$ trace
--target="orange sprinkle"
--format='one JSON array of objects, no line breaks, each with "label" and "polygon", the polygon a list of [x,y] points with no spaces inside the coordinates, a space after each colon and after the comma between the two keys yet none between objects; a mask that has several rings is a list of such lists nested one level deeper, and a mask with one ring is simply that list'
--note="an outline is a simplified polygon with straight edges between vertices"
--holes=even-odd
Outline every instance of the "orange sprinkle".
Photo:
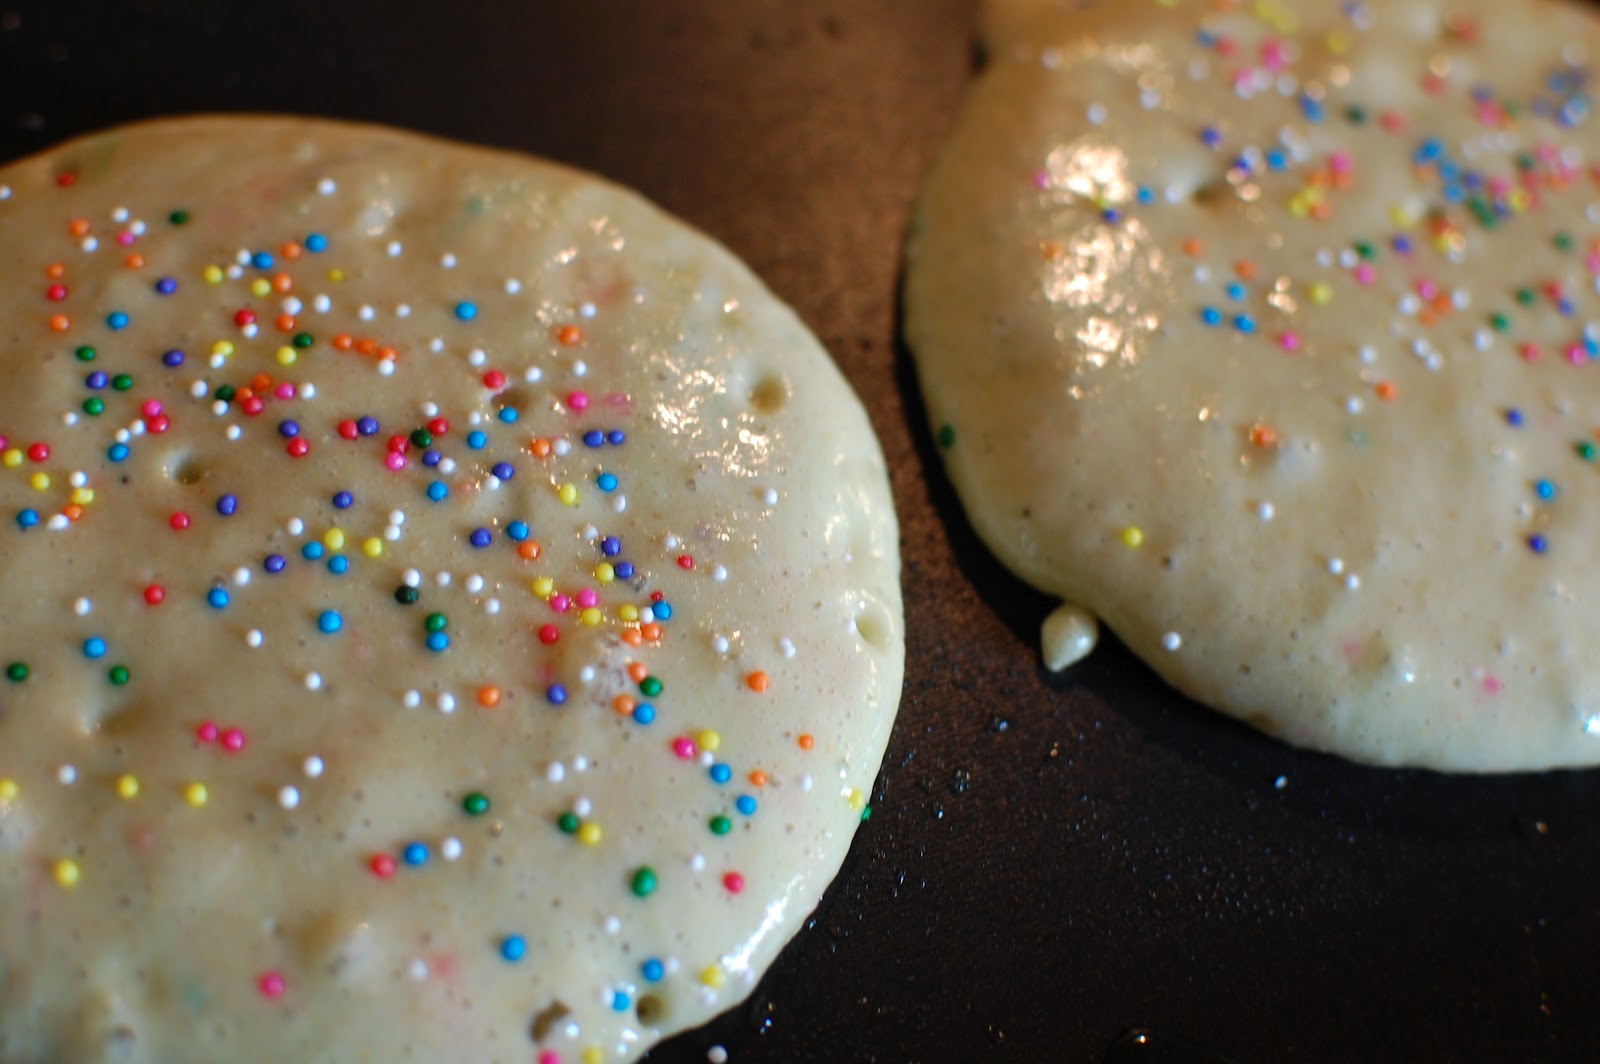
[{"label": "orange sprinkle", "polygon": [[1205,247],[1203,241],[1192,237],[1184,240],[1180,246],[1184,253],[1192,257],[1196,257],[1203,254]]},{"label": "orange sprinkle", "polygon": [[757,670],[748,674],[746,678],[746,685],[753,691],[760,693],[767,691],[770,685],[770,679],[764,671]]},{"label": "orange sprinkle", "polygon": [[566,346],[573,346],[583,341],[583,332],[578,326],[569,324],[562,327],[558,330],[556,335],[559,342]]},{"label": "orange sprinkle", "polygon": [[145,257],[141,254],[136,252],[128,255],[124,260],[124,265],[130,269],[142,269],[146,264]]},{"label": "orange sprinkle", "polygon": [[392,361],[397,358],[398,352],[396,348],[387,345],[378,347],[377,356],[380,360],[385,360]]},{"label": "orange sprinkle", "polygon": [[1309,213],[1314,220],[1321,221],[1325,221],[1333,215],[1333,208],[1331,204],[1326,201],[1321,201],[1311,206]]},{"label": "orange sprinkle", "polygon": [[813,735],[809,733],[802,733],[797,740],[799,747],[803,750],[809,751],[813,749],[815,740]]},{"label": "orange sprinkle", "polygon": [[1060,243],[1053,241],[1046,241],[1041,246],[1041,251],[1042,255],[1046,260],[1053,261],[1059,260],[1064,255],[1064,249]]},{"label": "orange sprinkle", "polygon": [[[58,280],[64,276],[66,272],[66,268],[62,263],[54,262],[47,266],[45,272],[48,279],[54,280]],[[1596,240],[1596,246],[1600,248],[1600,240]]]},{"label": "orange sprinkle", "polygon": [[256,392],[264,392],[270,389],[273,383],[273,379],[268,375],[264,373],[258,373],[251,378],[250,387]]},{"label": "orange sprinkle", "polygon": [[284,244],[280,249],[283,257],[288,260],[293,261],[300,259],[303,251],[302,246],[297,242],[292,241]]},{"label": "orange sprinkle", "polygon": [[768,776],[764,771],[757,769],[751,771],[748,775],[749,782],[756,787],[760,787],[765,786],[768,781]]},{"label": "orange sprinkle", "polygon": [[377,351],[378,347],[377,341],[369,337],[365,337],[356,341],[355,346],[357,352],[363,355],[372,355]]},{"label": "orange sprinkle", "polygon": [[347,351],[352,348],[354,341],[352,337],[346,333],[341,333],[334,336],[332,340],[333,346],[338,350],[343,351]]},{"label": "orange sprinkle", "polygon": [[85,219],[79,218],[71,221],[68,228],[70,235],[76,238],[80,238],[87,235],[90,231],[90,223]]},{"label": "orange sprinkle", "polygon": [[72,326],[70,320],[65,314],[55,314],[50,317],[48,321],[50,329],[56,332],[64,332]]},{"label": "orange sprinkle", "polygon": [[486,685],[478,689],[477,698],[479,705],[488,708],[493,708],[500,704],[502,693],[498,686],[492,685]]},{"label": "orange sprinkle", "polygon": [[613,701],[613,708],[620,715],[628,715],[632,713],[637,704],[635,699],[626,694],[618,694]]},{"label": "orange sprinkle", "polygon": [[642,638],[647,641],[653,643],[658,642],[662,639],[663,630],[660,624],[656,622],[651,622],[641,626],[640,630]]},{"label": "orange sprinkle", "polygon": [[292,315],[286,314],[281,314],[276,318],[275,325],[280,332],[289,332],[294,330],[296,324],[296,320]]},{"label": "orange sprinkle", "polygon": [[272,283],[274,290],[280,294],[287,294],[293,290],[294,284],[292,276],[286,273],[280,272],[274,276]]},{"label": "orange sprinkle", "polygon": [[1421,324],[1431,327],[1437,324],[1439,320],[1439,315],[1437,311],[1430,307],[1422,310],[1418,312],[1418,319]]},{"label": "orange sprinkle", "polygon": [[1269,425],[1258,423],[1249,430],[1249,440],[1255,446],[1264,448],[1274,446],[1278,440],[1276,432]]},{"label": "orange sprinkle", "polygon": [[531,442],[530,449],[531,453],[536,457],[543,458],[547,457],[551,454],[552,448],[550,441],[543,438],[536,438]]},{"label": "orange sprinkle", "polygon": [[1238,277],[1245,280],[1249,280],[1254,278],[1257,272],[1256,264],[1251,260],[1240,260],[1235,265],[1235,271]]},{"label": "orange sprinkle", "polygon": [[1391,381],[1385,380],[1378,383],[1375,387],[1375,392],[1379,399],[1387,401],[1395,399],[1398,395],[1398,387]]},{"label": "orange sprinkle", "polygon": [[643,638],[638,628],[632,627],[622,629],[621,636],[622,641],[628,645],[634,647],[640,646],[643,642]]},{"label": "orange sprinkle", "polygon": [[541,549],[538,543],[532,540],[528,540],[521,543],[517,548],[519,556],[526,560],[536,560],[541,555]]},{"label": "orange sprinkle", "polygon": [[627,673],[632,680],[637,683],[643,681],[648,674],[648,670],[642,662],[634,661],[627,666]]},{"label": "orange sprinkle", "polygon": [[79,519],[83,516],[84,511],[82,506],[75,503],[71,503],[66,506],[63,511],[64,515],[71,521],[75,521]]}]

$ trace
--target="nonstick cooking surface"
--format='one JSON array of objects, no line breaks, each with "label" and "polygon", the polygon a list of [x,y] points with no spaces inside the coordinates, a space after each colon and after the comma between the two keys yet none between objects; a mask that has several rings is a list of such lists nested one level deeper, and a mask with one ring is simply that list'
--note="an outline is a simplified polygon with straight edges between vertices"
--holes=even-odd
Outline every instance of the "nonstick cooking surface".
[{"label": "nonstick cooking surface", "polygon": [[889,458],[902,528],[909,632],[906,693],[867,824],[821,909],[745,1006],[652,1052],[651,1064],[701,1063],[719,1045],[735,1064],[775,1061],[1268,1062],[1600,1060],[1600,793],[1596,773],[1476,778],[1368,769],[1291,749],[1199,708],[1166,688],[1113,641],[1064,676],[1041,667],[1035,634],[1051,603],[1006,575],[973,536],[939,467],[896,321],[899,252],[912,198],[974,70],[973,4],[966,0],[518,0],[458,4],[0,0],[0,160],[19,157],[80,133],[144,117],[200,111],[278,111],[377,121],[548,156],[629,184],[727,244],[797,309],[838,360],[868,407]]}]

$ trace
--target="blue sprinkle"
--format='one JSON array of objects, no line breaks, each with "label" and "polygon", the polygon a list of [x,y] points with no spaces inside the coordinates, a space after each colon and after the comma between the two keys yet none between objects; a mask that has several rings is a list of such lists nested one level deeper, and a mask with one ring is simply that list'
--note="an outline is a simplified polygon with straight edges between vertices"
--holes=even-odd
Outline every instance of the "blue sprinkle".
[{"label": "blue sprinkle", "polygon": [[1309,122],[1318,123],[1324,121],[1325,111],[1322,101],[1307,94],[1302,94],[1300,102],[1301,110]]},{"label": "blue sprinkle", "polygon": [[1245,333],[1250,333],[1254,331],[1255,327],[1255,322],[1247,315],[1239,315],[1234,318],[1233,324],[1238,331]]},{"label": "blue sprinkle", "polygon": [[663,962],[655,958],[650,958],[641,963],[641,974],[647,982],[658,982],[665,977],[665,968]]},{"label": "blue sprinkle", "polygon": [[1121,221],[1123,216],[1121,211],[1116,208],[1113,207],[1102,210],[1101,217],[1103,222],[1114,225]]},{"label": "blue sprinkle", "polygon": [[1558,493],[1556,486],[1550,480],[1539,480],[1534,485],[1536,493],[1540,499],[1548,501],[1554,499]]},{"label": "blue sprinkle", "polygon": [[757,801],[753,796],[747,795],[741,795],[736,798],[735,806],[739,813],[747,816],[752,815],[756,812],[757,806]]},{"label": "blue sprinkle", "polygon": [[225,494],[218,499],[216,506],[217,512],[223,516],[232,516],[238,511],[238,502],[237,497],[231,494]]},{"label": "blue sprinkle", "polygon": [[335,508],[342,510],[350,508],[353,504],[354,500],[353,494],[348,491],[338,491],[332,498],[332,502]]},{"label": "blue sprinkle", "polygon": [[321,559],[324,554],[324,547],[320,542],[312,541],[305,543],[301,549],[302,557],[307,560],[314,561]]},{"label": "blue sprinkle", "polygon": [[1155,192],[1151,187],[1142,185],[1137,187],[1135,194],[1137,201],[1142,205],[1149,205],[1155,202],[1156,198]]},{"label": "blue sprinkle", "polygon": [[334,610],[325,610],[318,617],[318,628],[325,634],[332,634],[337,632],[341,629],[343,624],[341,616]]},{"label": "blue sprinkle", "polygon": [[633,563],[626,561],[615,563],[614,572],[617,578],[623,580],[631,579],[634,574],[634,568]]},{"label": "blue sprinkle", "polygon": [[209,605],[216,609],[220,609],[224,608],[229,604],[230,598],[227,591],[222,588],[212,588],[207,595],[207,601]]},{"label": "blue sprinkle", "polygon": [[443,501],[448,495],[448,487],[444,482],[436,480],[430,483],[426,489],[426,493],[429,499],[435,502]]},{"label": "blue sprinkle", "polygon": [[718,762],[712,765],[709,771],[709,775],[713,782],[720,784],[725,784],[730,780],[732,774],[731,769],[727,764]]},{"label": "blue sprinkle", "polygon": [[107,386],[109,382],[109,377],[104,371],[91,371],[85,378],[85,383],[88,388],[95,390],[100,390]]},{"label": "blue sprinkle", "polygon": [[607,442],[613,446],[618,446],[625,442],[626,436],[622,429],[613,429],[608,432],[606,436]]},{"label": "blue sprinkle", "polygon": [[525,522],[518,520],[510,523],[507,528],[507,534],[509,538],[515,542],[521,542],[525,540],[529,537],[531,531],[529,526]]},{"label": "blue sprinkle", "polygon": [[469,321],[473,319],[477,316],[478,310],[477,306],[468,300],[457,303],[454,309],[455,316],[462,321]]},{"label": "blue sprinkle", "polygon": [[631,1000],[628,994],[619,990],[613,992],[612,1005],[613,1010],[617,1012],[626,1012],[631,1005]]},{"label": "blue sprinkle", "polygon": [[176,368],[183,365],[186,357],[184,351],[177,349],[170,349],[163,354],[162,359],[163,364],[169,368]]},{"label": "blue sprinkle", "polygon": [[600,547],[602,554],[608,557],[613,557],[619,553],[621,549],[620,541],[615,536],[605,536],[600,543]]},{"label": "blue sprinkle", "polygon": [[300,432],[300,428],[297,422],[291,419],[285,419],[278,424],[278,431],[281,437],[286,438],[293,438],[298,436]]},{"label": "blue sprinkle", "polygon": [[39,522],[40,518],[38,512],[30,508],[21,510],[17,515],[16,520],[19,527],[23,529],[27,529],[36,526]]},{"label": "blue sprinkle", "polygon": [[358,419],[357,426],[359,434],[363,436],[370,436],[376,434],[380,428],[379,422],[374,417],[367,415]]},{"label": "blue sprinkle", "polygon": [[349,570],[350,564],[349,559],[343,555],[334,555],[328,559],[326,564],[327,570],[334,575],[343,575]]},{"label": "blue sprinkle", "polygon": [[405,863],[412,866],[421,866],[427,862],[429,855],[427,846],[420,842],[412,842],[405,846],[402,852],[402,856]]},{"label": "blue sprinkle", "polygon": [[109,327],[114,330],[120,330],[126,327],[129,323],[129,317],[126,313],[119,311],[114,311],[107,316],[106,322]]},{"label": "blue sprinkle", "polygon": [[514,467],[508,462],[499,462],[494,465],[491,470],[493,475],[502,481],[508,481],[514,478],[515,471]]},{"label": "blue sprinkle", "polygon": [[497,415],[499,420],[503,423],[510,424],[517,422],[520,416],[520,412],[515,407],[504,407],[499,410]]},{"label": "blue sprinkle", "polygon": [[605,436],[603,432],[599,430],[589,430],[583,435],[582,440],[585,445],[592,448],[602,447],[605,441]]},{"label": "blue sprinkle", "polygon": [[120,443],[116,443],[109,448],[107,454],[109,460],[114,463],[119,463],[125,460],[130,454],[130,449],[126,444]]},{"label": "blue sprinkle", "polygon": [[469,540],[472,546],[479,549],[487,547],[492,543],[492,536],[488,529],[480,527],[472,531],[470,535]]},{"label": "blue sprinkle", "polygon": [[1545,553],[1548,549],[1548,543],[1545,537],[1539,533],[1528,536],[1527,543],[1530,549],[1536,553],[1541,554]]},{"label": "blue sprinkle", "polygon": [[567,691],[563,685],[559,684],[552,684],[547,688],[546,695],[547,699],[551,704],[560,705],[565,703],[568,696]]},{"label": "blue sprinkle", "polygon": [[263,251],[258,251],[251,256],[251,265],[258,269],[263,270],[271,269],[274,264],[274,258],[270,253]]},{"label": "blue sprinkle", "polygon": [[474,430],[468,434],[466,439],[467,445],[470,449],[477,450],[481,449],[486,446],[488,439],[487,434],[479,430]]},{"label": "blue sprinkle", "polygon": [[264,561],[264,568],[267,573],[280,573],[286,566],[286,559],[280,554],[273,553],[267,556]]},{"label": "blue sprinkle", "polygon": [[502,957],[509,962],[518,962],[526,955],[527,945],[523,936],[512,934],[505,937],[501,942],[499,950]]},{"label": "blue sprinkle", "polygon": [[618,485],[618,481],[615,475],[608,473],[601,473],[597,478],[597,485],[601,491],[610,493],[615,490]]},{"label": "blue sprinkle", "polygon": [[1266,161],[1269,168],[1275,171],[1282,171],[1288,166],[1288,156],[1282,149],[1269,149],[1266,155]]},{"label": "blue sprinkle", "polygon": [[431,468],[437,466],[442,458],[442,454],[437,449],[429,448],[422,455],[421,460],[423,465]]},{"label": "blue sprinkle", "polygon": [[105,640],[100,637],[90,637],[83,643],[83,654],[90,659],[97,659],[105,655],[108,648]]},{"label": "blue sprinkle", "polygon": [[665,621],[671,618],[673,610],[669,602],[663,600],[653,604],[652,609],[655,619],[661,621]]},{"label": "blue sprinkle", "polygon": [[441,652],[449,648],[449,638],[447,633],[442,631],[428,633],[426,640],[426,644],[429,650],[435,652]]},{"label": "blue sprinkle", "polygon": [[1244,285],[1238,282],[1231,282],[1226,287],[1226,292],[1230,299],[1237,301],[1244,299],[1247,294],[1247,290]]},{"label": "blue sprinkle", "polygon": [[1525,422],[1525,418],[1522,412],[1517,408],[1511,408],[1505,411],[1505,420],[1512,428],[1519,428],[1523,426]]},{"label": "blue sprinkle", "polygon": [[1207,126],[1201,132],[1201,138],[1203,143],[1207,146],[1214,149],[1221,145],[1222,139],[1221,131],[1216,126]]},{"label": "blue sprinkle", "polygon": [[1206,307],[1201,310],[1201,319],[1205,325],[1215,327],[1222,323],[1223,317],[1220,311],[1212,307]]},{"label": "blue sprinkle", "polygon": [[154,287],[156,292],[163,295],[169,295],[175,293],[178,286],[175,279],[168,277],[164,277],[157,281]]},{"label": "blue sprinkle", "polygon": [[312,233],[307,236],[303,242],[306,249],[315,254],[318,254],[326,250],[328,243],[327,239],[322,233]]},{"label": "blue sprinkle", "polygon": [[656,709],[651,703],[638,703],[633,712],[633,718],[639,725],[649,725],[656,719]]}]

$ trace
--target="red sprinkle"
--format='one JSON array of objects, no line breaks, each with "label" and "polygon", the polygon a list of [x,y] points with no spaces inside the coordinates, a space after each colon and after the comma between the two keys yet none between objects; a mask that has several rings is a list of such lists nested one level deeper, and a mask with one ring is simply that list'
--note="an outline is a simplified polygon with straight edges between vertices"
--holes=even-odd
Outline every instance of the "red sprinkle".
[{"label": "red sprinkle", "polygon": [[261,975],[258,981],[258,987],[262,995],[270,999],[280,998],[285,992],[287,988],[284,976],[276,971],[270,971]]},{"label": "red sprinkle", "polygon": [[543,644],[547,645],[551,645],[555,643],[559,640],[559,629],[553,624],[546,624],[541,626],[538,631],[538,637]]},{"label": "red sprinkle", "polygon": [[247,309],[241,309],[235,313],[233,319],[235,324],[241,327],[253,324],[257,321],[255,311]]},{"label": "red sprinkle", "polygon": [[27,449],[26,453],[28,458],[32,461],[37,463],[41,463],[49,459],[51,452],[49,445],[42,442],[37,442],[30,445]]},{"label": "red sprinkle", "polygon": [[308,440],[303,436],[297,436],[289,441],[285,451],[292,457],[298,458],[306,456],[310,450],[310,445]]},{"label": "red sprinkle", "polygon": [[379,854],[372,857],[369,863],[370,870],[379,877],[386,879],[390,878],[396,873],[397,863],[393,856],[386,854]]},{"label": "red sprinkle", "polygon": [[221,733],[221,741],[224,748],[231,752],[237,753],[245,748],[246,740],[244,732],[238,728],[229,728]]},{"label": "red sprinkle", "polygon": [[356,440],[359,436],[359,429],[357,423],[353,420],[347,419],[339,422],[337,428],[338,433],[343,439],[350,440]]},{"label": "red sprinkle", "polygon": [[152,584],[145,587],[143,594],[144,599],[146,603],[153,606],[161,604],[164,600],[166,592],[164,588],[158,584]]},{"label": "red sprinkle", "polygon": [[736,894],[740,893],[744,889],[745,883],[744,877],[739,872],[728,872],[723,877],[723,884],[730,893]]},{"label": "red sprinkle", "polygon": [[490,370],[484,374],[482,379],[485,386],[493,390],[498,390],[504,388],[507,382],[507,378],[504,372],[497,370]]},{"label": "red sprinkle", "polygon": [[172,513],[169,519],[170,526],[175,530],[181,531],[190,527],[190,518],[187,513],[181,511]]}]

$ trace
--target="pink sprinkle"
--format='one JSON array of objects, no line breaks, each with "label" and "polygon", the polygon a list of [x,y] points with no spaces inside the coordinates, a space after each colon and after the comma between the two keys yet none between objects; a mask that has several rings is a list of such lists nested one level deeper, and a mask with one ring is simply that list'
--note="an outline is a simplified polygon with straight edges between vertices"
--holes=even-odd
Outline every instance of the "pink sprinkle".
[{"label": "pink sprinkle", "polygon": [[691,760],[697,755],[697,747],[693,740],[684,735],[674,739],[672,745],[675,755],[682,760]]},{"label": "pink sprinkle", "polygon": [[1339,151],[1331,154],[1329,160],[1330,169],[1336,173],[1346,173],[1352,169],[1352,159],[1348,152]]},{"label": "pink sprinkle", "polygon": [[1523,360],[1528,363],[1533,363],[1538,361],[1542,355],[1539,346],[1531,342],[1525,342],[1518,346],[1518,353]]},{"label": "pink sprinkle", "polygon": [[586,588],[578,592],[576,598],[577,603],[580,608],[589,608],[597,605],[599,600],[598,594],[594,589]]},{"label": "pink sprinkle", "polygon": [[281,973],[274,971],[269,971],[260,976],[258,983],[258,987],[262,995],[269,999],[278,999],[286,992],[286,980]]},{"label": "pink sprinkle", "polygon": [[1498,694],[1503,690],[1503,683],[1499,678],[1491,674],[1486,676],[1482,682],[1483,690],[1491,695]]},{"label": "pink sprinkle", "polygon": [[124,247],[131,246],[135,240],[135,235],[130,231],[125,230],[117,235],[116,239],[118,244]]},{"label": "pink sprinkle", "polygon": [[1034,172],[1032,179],[1032,183],[1036,190],[1047,190],[1050,186],[1050,177],[1047,171],[1041,169]]},{"label": "pink sprinkle", "polygon": [[1572,344],[1567,347],[1565,353],[1566,357],[1570,364],[1575,365],[1583,365],[1587,360],[1587,354],[1586,350],[1582,345],[1576,344]]},{"label": "pink sprinkle", "polygon": [[556,593],[551,596],[550,601],[552,608],[558,612],[565,612],[571,607],[571,601],[570,597],[562,593]]},{"label": "pink sprinkle", "polygon": [[287,400],[295,398],[296,394],[296,388],[294,384],[287,382],[283,382],[278,385],[275,390],[276,397],[280,399]]},{"label": "pink sprinkle", "polygon": [[744,890],[745,882],[744,878],[739,872],[729,872],[723,876],[723,884],[730,893],[737,894]]},{"label": "pink sprinkle", "polygon": [[574,391],[567,396],[567,404],[572,411],[582,411],[588,408],[589,402],[589,397],[587,393],[582,391]]},{"label": "pink sprinkle", "polygon": [[538,1064],[561,1064],[562,1059],[560,1053],[554,1050],[543,1050],[538,1057]]},{"label": "pink sprinkle", "polygon": [[1585,266],[1590,273],[1600,273],[1600,254],[1590,253],[1584,260]]},{"label": "pink sprinkle", "polygon": [[1262,61],[1273,73],[1280,73],[1287,67],[1288,57],[1288,51],[1285,42],[1279,38],[1271,38],[1263,44],[1261,51]]},{"label": "pink sprinkle", "polygon": [[141,406],[141,414],[147,418],[156,416],[163,412],[163,405],[160,400],[154,399],[148,399]]},{"label": "pink sprinkle", "polygon": [[1364,286],[1369,286],[1374,283],[1376,276],[1376,270],[1371,264],[1363,263],[1357,266],[1354,272],[1355,279]]},{"label": "pink sprinkle", "polygon": [[405,468],[407,461],[406,457],[402,454],[397,452],[388,452],[385,457],[385,463],[388,469],[397,472]]},{"label": "pink sprinkle", "polygon": [[1299,350],[1302,342],[1299,334],[1291,331],[1281,335],[1279,339],[1280,346],[1286,351],[1295,352]]},{"label": "pink sprinkle", "polygon": [[1430,280],[1423,279],[1418,281],[1416,285],[1416,292],[1423,300],[1432,300],[1438,295],[1439,289],[1436,283]]},{"label": "pink sprinkle", "polygon": [[196,730],[196,736],[201,742],[208,743],[215,742],[219,734],[219,730],[216,724],[210,721],[200,724]]},{"label": "pink sprinkle", "polygon": [[246,741],[244,732],[238,728],[229,728],[221,733],[222,744],[229,752],[239,752],[245,747]]}]

